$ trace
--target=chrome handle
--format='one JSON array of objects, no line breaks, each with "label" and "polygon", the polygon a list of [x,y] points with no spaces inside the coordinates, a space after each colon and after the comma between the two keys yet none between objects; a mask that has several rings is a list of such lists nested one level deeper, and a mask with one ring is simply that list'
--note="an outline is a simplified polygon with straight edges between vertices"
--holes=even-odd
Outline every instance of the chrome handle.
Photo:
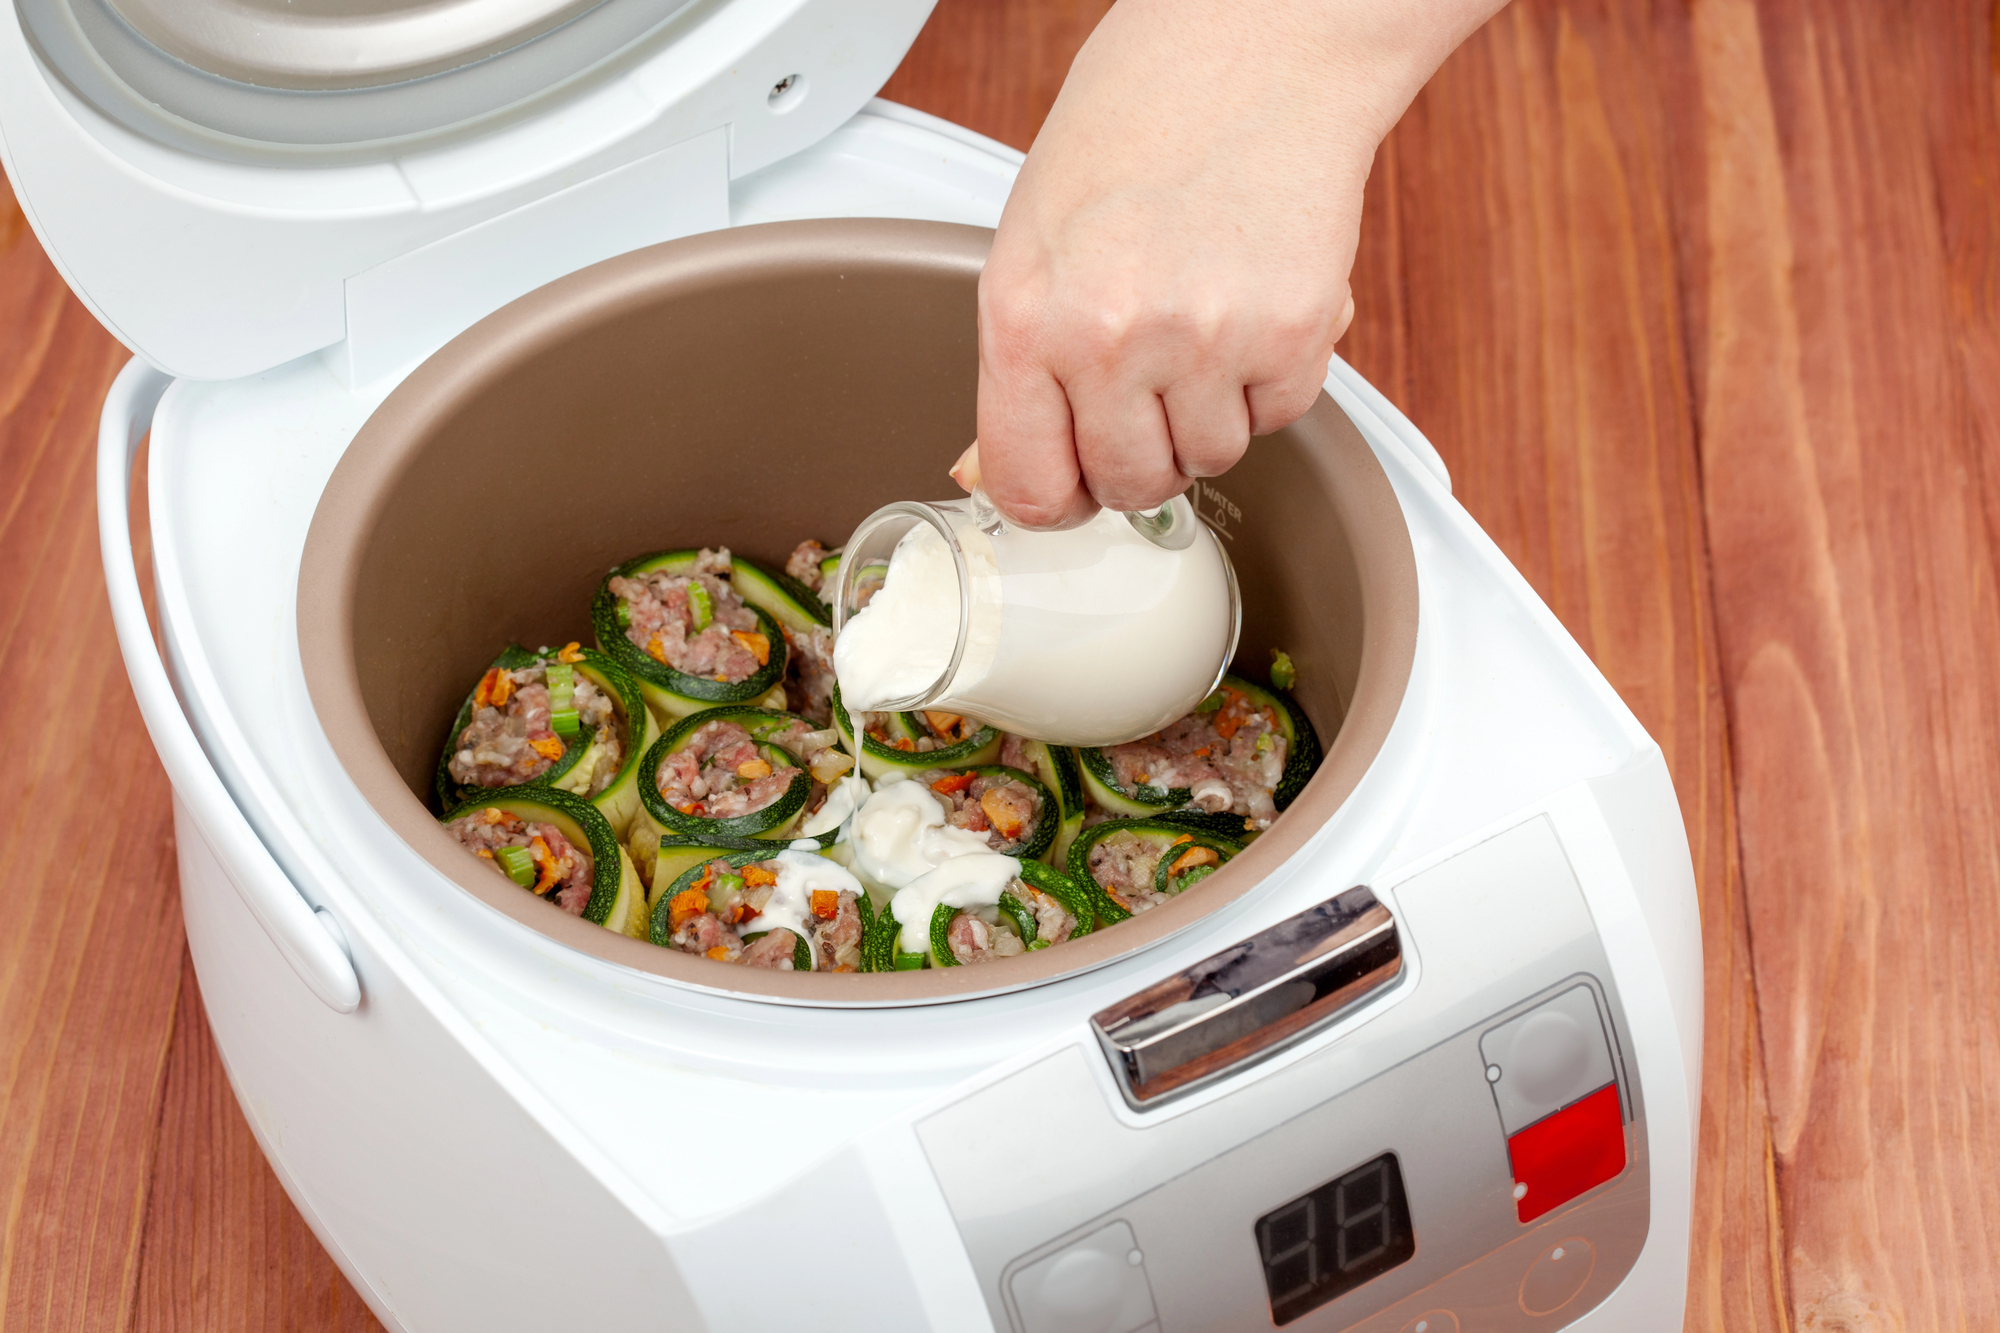
[{"label": "chrome handle", "polygon": [[232,798],[183,710],[154,641],[138,583],[129,527],[130,474],[137,446],[149,430],[156,406],[172,379],[134,358],[115,379],[100,417],[98,472],[100,543],[116,635],[147,730],[183,809],[215,850],[231,882],[275,946],[314,994],[337,1012],[355,1012],[361,1001],[359,980],[330,913],[314,909],[299,892]]},{"label": "chrome handle", "polygon": [[1401,971],[1400,940],[1394,918],[1367,887],[1356,887],[1260,932],[1094,1015],[1091,1023],[1130,1104],[1138,1108],[1187,1091],[1271,1055],[1311,1033],[1395,978]]}]

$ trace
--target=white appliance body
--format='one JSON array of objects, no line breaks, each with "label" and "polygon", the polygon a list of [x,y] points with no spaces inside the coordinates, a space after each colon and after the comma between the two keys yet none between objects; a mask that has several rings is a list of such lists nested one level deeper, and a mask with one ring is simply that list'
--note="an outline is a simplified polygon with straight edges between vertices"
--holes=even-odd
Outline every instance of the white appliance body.
[{"label": "white appliance body", "polygon": [[[229,378],[175,379],[135,359],[107,400],[100,441],[100,519],[115,624],[148,727],[174,785],[183,908],[211,1026],[247,1117],[288,1192],[369,1305],[390,1328],[1010,1329],[1038,1333],[1294,1328],[1304,1330],[1677,1329],[1684,1304],[1702,1027],[1699,925],[1686,840],[1661,752],[1511,566],[1453,499],[1438,455],[1380,395],[1337,359],[1325,385],[1386,468],[1413,539],[1421,610],[1412,682],[1389,740],[1356,793],[1278,874],[1182,934],[1085,975],[978,1001],[868,1010],[810,1008],[697,991],[577,954],[480,906],[397,839],[351,785],[322,734],[304,688],[294,616],[299,557],[321,488],[355,432],[410,367],[466,324],[545,278],[491,263],[442,262],[454,300],[380,345],[334,323],[270,344],[287,358]],[[1100,1009],[1359,883],[1394,912],[1404,960],[1396,982],[1277,1055],[1153,1109],[1128,1105],[1088,1022]],[[807,217],[891,216],[994,225],[1020,155],[938,120],[878,101],[743,173],[667,230]],[[1589,1102],[1618,1168],[1549,1212],[1522,1201],[1551,1126]],[[158,364],[235,368],[256,361],[239,326],[204,334],[169,306],[193,298],[160,275]],[[1304,1270],[1284,1239],[1302,1225],[1375,1265],[1400,1260],[1328,1298],[1280,1295]],[[148,431],[150,516],[163,661],[141,602],[127,525],[132,461]],[[659,238],[587,211],[552,266],[567,268]],[[57,256],[77,236],[74,195],[25,187],[39,233]],[[63,139],[17,85],[0,97],[10,173],[24,137]],[[97,166],[143,175],[148,155],[95,124]],[[1220,530],[1249,523],[1222,481],[1201,484],[1199,512]],[[1394,1160],[1397,1225],[1353,1192]],[[29,66],[19,30],[0,27],[0,90]],[[66,263],[81,291],[103,284]]]}]

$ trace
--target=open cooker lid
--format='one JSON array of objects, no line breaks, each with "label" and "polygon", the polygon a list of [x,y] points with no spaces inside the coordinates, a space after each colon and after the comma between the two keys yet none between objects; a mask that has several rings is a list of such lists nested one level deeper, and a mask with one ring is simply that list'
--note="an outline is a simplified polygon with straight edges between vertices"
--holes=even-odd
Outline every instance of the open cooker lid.
[{"label": "open cooker lid", "polygon": [[173,375],[213,379],[242,377],[327,347],[336,372],[357,383],[403,367],[498,306],[565,273],[648,244],[728,225],[728,182],[811,145],[851,116],[886,81],[926,18],[933,0],[14,0],[0,5],[0,155],[36,233],[81,300],[136,353]]}]

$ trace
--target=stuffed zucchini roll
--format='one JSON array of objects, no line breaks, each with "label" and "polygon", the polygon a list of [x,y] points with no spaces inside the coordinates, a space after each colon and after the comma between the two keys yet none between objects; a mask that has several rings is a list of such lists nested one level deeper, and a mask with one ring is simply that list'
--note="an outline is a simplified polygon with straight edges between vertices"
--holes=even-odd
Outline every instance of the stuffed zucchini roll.
[{"label": "stuffed zucchini roll", "polygon": [[844,710],[836,685],[830,696],[832,720],[848,753],[857,758],[862,776],[876,782],[887,776],[915,776],[931,769],[975,767],[995,762],[1004,736],[996,729],[958,715],[942,713],[862,713],[858,721]]},{"label": "stuffed zucchini roll", "polygon": [[1091,893],[1064,873],[1039,862],[986,853],[955,857],[897,892],[870,930],[865,950],[867,970],[882,971],[971,965],[1042,949],[1088,933],[1094,925],[1095,911]]},{"label": "stuffed zucchini roll", "polygon": [[1196,710],[1152,735],[1125,744],[1079,751],[1084,783],[1092,799],[1115,816],[1140,817],[1183,808],[1241,817],[1243,832],[1263,831],[1302,789],[1320,758],[1317,738],[1304,714],[1285,695],[1228,675],[1221,684]]},{"label": "stuffed zucchini roll", "polygon": [[1069,871],[1073,878],[1095,887],[1098,896],[1097,913],[1108,924],[1159,905],[1203,880],[1243,849],[1241,842],[1160,819],[1119,819],[1097,824],[1083,831],[1069,851]]},{"label": "stuffed zucchini roll", "polygon": [[732,582],[733,559],[726,548],[661,552],[629,561],[613,570],[600,585],[591,609],[598,645],[636,678],[648,703],[659,713],[662,724],[715,705],[781,702],[786,659],[785,638],[768,612],[744,601]]},{"label": "stuffed zucchini roll", "polygon": [[1047,786],[1032,774],[1021,769],[999,765],[982,765],[959,769],[928,770],[915,777],[946,804],[946,822],[953,827],[984,835],[991,850],[1002,854],[1029,859],[1042,858],[1052,846],[1062,822],[1062,808]]},{"label": "stuffed zucchini roll", "polygon": [[784,684],[788,709],[823,727],[830,724],[830,697],[834,684],[832,614],[812,588],[789,575],[796,556],[786,574],[776,574],[740,557],[734,560],[733,584],[745,602],[768,613],[779,627],[788,647]]},{"label": "stuffed zucchini roll", "polygon": [[461,706],[435,771],[435,790],[441,810],[475,798],[481,790],[518,785],[546,785],[578,795],[594,803],[622,838],[638,808],[636,777],[638,759],[659,733],[634,679],[607,655],[572,643],[559,650],[531,653],[515,644],[502,652]]},{"label": "stuffed zucchini roll", "polygon": [[816,853],[798,850],[751,849],[716,853],[686,867],[657,891],[649,929],[653,943],[723,962],[781,970],[860,971],[864,939],[873,914],[862,886],[845,869]]},{"label": "stuffed zucchini roll", "polygon": [[571,793],[543,786],[519,786],[488,791],[444,814],[442,824],[468,849],[515,883],[569,912],[619,933],[643,939],[647,934],[646,892],[635,869],[602,815],[587,801]]},{"label": "stuffed zucchini roll", "polygon": [[[640,760],[637,780],[643,825],[656,836],[784,839],[823,801],[827,787],[851,767],[852,759],[837,748],[837,734],[789,713],[746,707],[723,707],[690,715],[671,726]],[[645,836],[642,827],[635,824],[633,837]]]},{"label": "stuffed zucchini roll", "polygon": [[1041,860],[1058,868],[1066,867],[1069,847],[1081,831],[1088,812],[1079,763],[1074,749],[1009,734],[1004,737],[999,757],[999,764],[1033,773],[1051,794],[1060,810],[1060,819],[1050,843],[1041,854]]}]

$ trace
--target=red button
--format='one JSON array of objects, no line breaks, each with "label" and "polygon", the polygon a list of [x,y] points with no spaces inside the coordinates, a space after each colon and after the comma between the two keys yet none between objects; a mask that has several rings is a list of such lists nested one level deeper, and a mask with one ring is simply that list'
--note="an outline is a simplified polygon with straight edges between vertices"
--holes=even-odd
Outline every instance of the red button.
[{"label": "red button", "polygon": [[1516,1186],[1517,1217],[1526,1223],[1620,1174],[1625,1166],[1625,1145],[1618,1091],[1614,1082],[1526,1128],[1508,1139],[1509,1155]]}]

